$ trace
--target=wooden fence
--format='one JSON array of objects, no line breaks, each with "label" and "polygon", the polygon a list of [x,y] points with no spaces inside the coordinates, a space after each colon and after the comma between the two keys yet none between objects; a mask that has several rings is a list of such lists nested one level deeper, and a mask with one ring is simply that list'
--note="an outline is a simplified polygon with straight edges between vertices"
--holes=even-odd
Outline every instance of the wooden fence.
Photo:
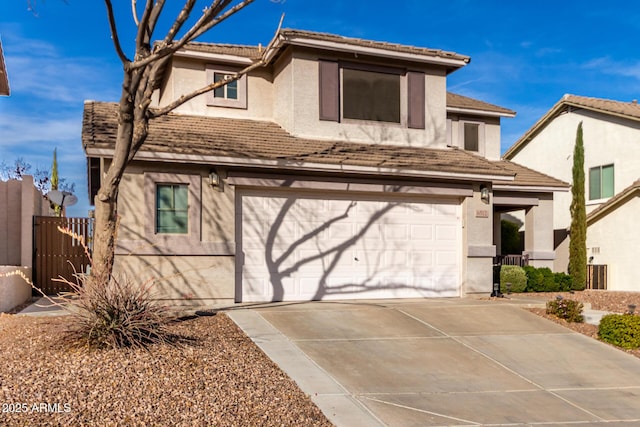
[{"label": "wooden fence", "polygon": [[33,260],[33,276],[35,285],[45,293],[50,295],[72,290],[69,286],[62,282],[53,280],[61,277],[75,283],[74,273],[82,273],[86,271],[89,261],[84,248],[79,241],[59,231],[58,227],[65,228],[80,236],[84,237],[85,242],[89,241],[92,235],[93,220],[89,218],[75,218],[35,216],[33,222],[34,249]]}]

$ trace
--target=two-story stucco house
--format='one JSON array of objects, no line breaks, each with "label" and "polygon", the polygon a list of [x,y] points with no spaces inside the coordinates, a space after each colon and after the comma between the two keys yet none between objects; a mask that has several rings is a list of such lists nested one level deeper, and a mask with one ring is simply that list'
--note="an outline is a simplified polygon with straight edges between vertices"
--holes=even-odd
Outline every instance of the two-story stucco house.
[{"label": "two-story stucco house", "polygon": [[[528,208],[527,244],[534,264],[553,262],[552,209],[553,192],[566,190],[566,183],[500,159],[500,119],[516,114],[507,109],[447,92],[447,75],[467,65],[470,57],[450,52],[304,31],[282,29],[266,56],[268,66],[254,70],[235,83],[188,102],[169,115],[152,121],[148,139],[123,178],[119,198],[120,227],[115,269],[138,279],[157,278],[162,297],[225,301],[253,301],[454,296],[492,292],[492,262],[495,255],[494,228],[500,209],[516,206]],[[158,107],[252,63],[264,54],[261,47],[193,43],[174,56],[157,97]],[[94,192],[112,154],[117,123],[114,103],[86,102],[83,125],[83,140]]]},{"label": "two-story stucco house", "polygon": [[[640,275],[635,258],[640,240],[640,227],[636,218],[639,206],[640,152],[640,106],[637,101],[624,102],[570,95],[565,95],[505,153],[504,158],[567,182],[572,182],[573,152],[578,124],[583,122],[583,137],[585,157],[585,195],[587,211],[587,255],[590,263],[607,266],[608,277],[607,288],[614,290],[640,290]],[[568,259],[571,193],[560,193],[554,199],[554,220],[556,256],[554,267],[555,271],[567,271]]]}]

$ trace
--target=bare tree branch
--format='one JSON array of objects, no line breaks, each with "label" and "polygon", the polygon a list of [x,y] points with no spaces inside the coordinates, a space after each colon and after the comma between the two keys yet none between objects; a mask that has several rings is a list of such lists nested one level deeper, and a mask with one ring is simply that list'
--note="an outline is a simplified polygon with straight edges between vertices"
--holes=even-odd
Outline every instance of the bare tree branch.
[{"label": "bare tree branch", "polygon": [[191,41],[197,38],[201,35],[239,11],[254,1],[255,0],[245,0],[230,9],[226,12],[219,16],[215,19],[213,19],[197,30],[188,41]]},{"label": "bare tree branch", "polygon": [[134,60],[138,59],[138,55],[140,55],[140,50],[144,49],[145,53],[148,53],[150,49],[149,48],[150,35],[149,22],[150,17],[154,4],[153,0],[146,0],[145,7],[141,18],[138,27],[136,38],[136,56]]},{"label": "bare tree branch", "polygon": [[225,79],[217,82],[214,82],[195,91],[184,95],[162,108],[149,111],[149,118],[155,118],[167,114],[179,106],[194,98],[207,92],[228,84],[239,79],[244,75],[255,69],[266,65],[268,60],[268,56],[278,37],[284,18],[284,13],[281,17],[278,27],[272,39],[263,52],[260,60],[248,66],[236,73],[232,75],[225,76]]},{"label": "bare tree branch", "polygon": [[[180,49],[189,42],[206,32],[199,29],[205,24],[208,30],[239,11],[253,2],[255,0],[244,0],[217,18],[213,19],[215,9],[213,7],[206,10],[200,18],[180,40],[174,43],[165,44],[152,54],[141,60],[136,61],[129,66],[132,68],[140,68],[145,66],[159,58],[171,55]],[[218,12],[224,9],[230,2],[230,0],[224,0],[218,7]]]},{"label": "bare tree branch", "polygon": [[149,37],[151,37],[154,32],[159,18],[166,2],[165,0],[157,0],[149,19]]},{"label": "bare tree branch", "polygon": [[174,23],[168,32],[164,40],[164,43],[167,44],[171,43],[174,39],[176,35],[190,15],[197,0],[187,0],[183,8],[177,17]]},{"label": "bare tree branch", "polygon": [[131,62],[126,56],[123,51],[120,44],[117,31],[115,18],[114,15],[111,0],[105,0],[110,28],[112,37],[114,43],[115,49],[122,63],[127,64]]},{"label": "bare tree branch", "polygon": [[137,0],[132,0],[131,2],[132,14],[134,22],[137,25],[135,26],[139,26],[139,21],[137,15]]}]

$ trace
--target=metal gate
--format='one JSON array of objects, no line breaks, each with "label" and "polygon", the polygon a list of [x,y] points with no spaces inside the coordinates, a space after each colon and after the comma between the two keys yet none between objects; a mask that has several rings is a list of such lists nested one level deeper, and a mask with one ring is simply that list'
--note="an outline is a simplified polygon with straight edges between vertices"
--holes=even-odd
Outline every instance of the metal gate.
[{"label": "metal gate", "polygon": [[33,223],[33,230],[34,241],[33,250],[33,272],[34,284],[46,294],[54,294],[73,290],[63,282],[52,280],[59,278],[63,278],[76,284],[74,273],[81,273],[86,271],[89,261],[84,248],[78,240],[58,230],[58,227],[69,230],[78,235],[84,237],[85,242],[88,242],[92,234],[93,219],[87,218],[77,218],[34,216]]},{"label": "metal gate", "polygon": [[594,289],[607,290],[607,265],[603,265],[587,264],[587,289]]}]

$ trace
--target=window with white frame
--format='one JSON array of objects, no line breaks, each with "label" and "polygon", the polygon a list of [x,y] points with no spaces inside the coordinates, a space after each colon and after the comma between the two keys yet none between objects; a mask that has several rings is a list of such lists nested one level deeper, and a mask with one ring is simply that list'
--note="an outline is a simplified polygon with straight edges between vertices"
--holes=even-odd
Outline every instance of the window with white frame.
[{"label": "window with white frame", "polygon": [[460,121],[459,134],[460,142],[459,147],[467,151],[475,152],[484,156],[484,124],[480,122],[465,121]]},{"label": "window with white frame", "polygon": [[[207,105],[234,108],[247,108],[247,76],[243,75],[238,79],[230,82],[207,93]],[[239,69],[231,67],[215,65],[208,65],[206,70],[207,80],[207,84],[224,81],[234,75]]]},{"label": "window with white frame", "polygon": [[597,200],[612,197],[614,194],[614,164],[599,166],[589,169],[589,200]]}]

